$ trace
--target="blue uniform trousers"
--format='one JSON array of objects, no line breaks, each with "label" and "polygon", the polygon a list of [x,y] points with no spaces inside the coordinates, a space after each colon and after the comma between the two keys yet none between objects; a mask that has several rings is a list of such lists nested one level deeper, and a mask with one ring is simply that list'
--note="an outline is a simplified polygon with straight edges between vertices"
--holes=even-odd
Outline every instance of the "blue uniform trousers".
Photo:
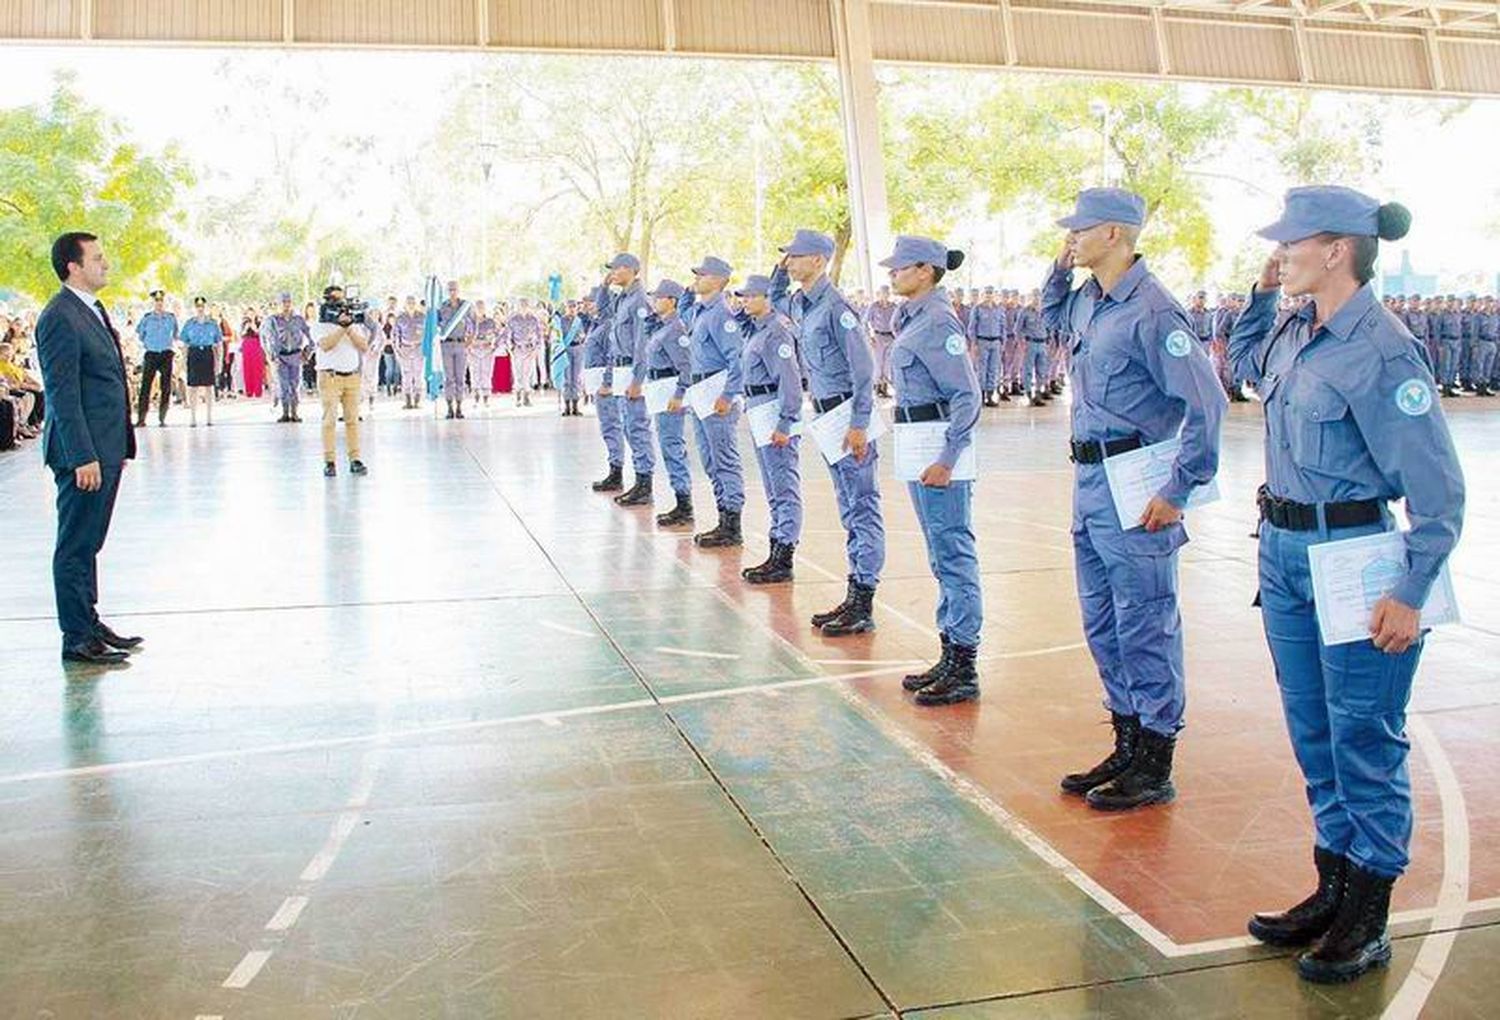
[{"label": "blue uniform trousers", "polygon": [[691,494],[691,480],[688,467],[687,448],[683,418],[685,414],[691,414],[690,409],[677,412],[664,411],[656,415],[656,427],[658,443],[671,487],[674,493],[684,495]]},{"label": "blue uniform trousers", "polygon": [[704,469],[711,482],[717,508],[740,513],[744,503],[743,471],[737,441],[737,424],[740,417],[740,407],[735,403],[727,415],[716,414],[701,420],[694,414],[697,443]]},{"label": "blue uniform trousers", "polygon": [[1443,386],[1452,386],[1456,384],[1462,356],[1463,342],[1459,339],[1445,339],[1439,341],[1439,360],[1438,383]]},{"label": "blue uniform trousers", "polygon": [[98,619],[96,607],[98,599],[97,558],[106,540],[121,478],[121,466],[101,466],[102,488],[87,493],[76,486],[74,470],[53,470],[56,484],[57,535],[53,561],[53,580],[58,621],[66,645],[94,639]]},{"label": "blue uniform trousers", "polygon": [[1049,381],[1049,354],[1046,341],[1035,341],[1027,340],[1023,360],[1024,387],[1028,390],[1045,388]]},{"label": "blue uniform trousers", "polygon": [[1469,343],[1468,365],[1469,369],[1467,378],[1476,385],[1488,382],[1494,370],[1497,351],[1496,341],[1486,340],[1474,340]]},{"label": "blue uniform trousers", "polygon": [[986,339],[982,338],[977,341],[978,357],[977,373],[980,377],[982,390],[987,393],[993,391],[999,386],[1002,367],[1002,341],[998,339]]},{"label": "blue uniform trousers", "polygon": [[303,358],[300,351],[290,354],[277,354],[278,380],[278,399],[284,411],[294,410],[299,402],[299,387],[301,380]]},{"label": "blue uniform trousers", "polygon": [[461,400],[464,394],[465,374],[467,370],[467,349],[461,340],[445,341],[441,344],[441,358],[443,366],[443,395],[446,400]]},{"label": "blue uniform trousers", "polygon": [[631,450],[634,470],[637,476],[644,477],[649,476],[654,472],[655,456],[652,444],[650,417],[646,409],[644,398],[631,400],[620,397],[623,407],[624,433]]},{"label": "blue uniform trousers", "polygon": [[841,523],[846,532],[846,555],[849,573],[857,583],[869,587],[877,586],[885,558],[885,537],[877,478],[879,459],[877,443],[873,441],[868,444],[864,462],[859,464],[851,453],[829,467],[838,503]]},{"label": "blue uniform trousers", "polygon": [[777,447],[769,444],[754,448],[770,510],[770,539],[794,546],[799,541],[802,525],[802,506],[800,488],[800,437],[792,437],[788,447]]},{"label": "blue uniform trousers", "polygon": [[917,482],[908,482],[908,489],[926,544],[930,568],[939,585],[939,598],[935,616],[937,628],[953,642],[968,647],[978,647],[982,625],[982,595],[975,538],[972,526],[972,481],[954,481],[944,488],[929,487]]},{"label": "blue uniform trousers", "polygon": [[606,448],[608,462],[611,467],[620,467],[623,463],[623,398],[615,395],[595,397],[595,407],[602,439]]},{"label": "blue uniform trousers", "polygon": [[1142,726],[1163,735],[1173,735],[1182,727],[1185,705],[1182,626],[1178,601],[1177,558],[1187,537],[1181,523],[1151,534],[1141,527],[1121,531],[1102,465],[1079,465],[1076,470],[1077,486],[1073,527],[1076,579],[1086,639],[1103,681],[1108,709],[1121,715],[1139,716]]},{"label": "blue uniform trousers", "polygon": [[1313,544],[1382,531],[1382,524],[1332,531],[1291,532],[1262,523],[1259,550],[1260,599],[1264,626],[1272,655],[1292,748],[1303,773],[1319,846],[1347,857],[1363,869],[1389,878],[1405,871],[1413,822],[1407,760],[1410,745],[1405,735],[1406,710],[1423,643],[1421,639],[1401,655],[1386,655],[1369,640],[1329,647],[1320,642],[1306,548]]}]

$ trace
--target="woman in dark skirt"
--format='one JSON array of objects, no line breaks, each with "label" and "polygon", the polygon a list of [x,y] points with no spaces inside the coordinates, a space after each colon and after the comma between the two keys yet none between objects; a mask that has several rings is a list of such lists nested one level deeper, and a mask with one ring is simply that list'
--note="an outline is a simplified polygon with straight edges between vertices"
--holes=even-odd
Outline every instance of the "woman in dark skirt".
[{"label": "woman in dark skirt", "polygon": [[193,428],[197,426],[197,408],[200,401],[206,405],[207,424],[211,426],[216,374],[216,353],[223,339],[218,322],[207,314],[207,304],[204,298],[199,297],[194,300],[195,315],[184,324],[180,332],[181,341],[187,346],[186,369],[187,399]]}]

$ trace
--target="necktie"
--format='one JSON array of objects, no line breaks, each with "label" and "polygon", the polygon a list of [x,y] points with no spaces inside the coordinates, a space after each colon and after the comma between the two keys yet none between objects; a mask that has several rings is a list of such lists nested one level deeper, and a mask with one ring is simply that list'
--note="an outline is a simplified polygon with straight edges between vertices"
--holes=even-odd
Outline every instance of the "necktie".
[{"label": "necktie", "polygon": [[97,300],[94,303],[94,307],[99,313],[106,328],[118,344],[118,335],[113,326],[105,308],[101,301]]}]

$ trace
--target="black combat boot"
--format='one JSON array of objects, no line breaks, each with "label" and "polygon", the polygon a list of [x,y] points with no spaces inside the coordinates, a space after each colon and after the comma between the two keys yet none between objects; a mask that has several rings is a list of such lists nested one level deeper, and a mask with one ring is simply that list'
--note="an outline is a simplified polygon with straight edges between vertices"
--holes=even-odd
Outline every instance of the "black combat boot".
[{"label": "black combat boot", "polygon": [[1149,805],[1169,803],[1175,798],[1176,790],[1170,778],[1176,737],[1161,734],[1142,726],[1139,734],[1135,755],[1129,767],[1109,784],[1091,789],[1085,796],[1089,806],[1100,811],[1121,811]]},{"label": "black combat boot", "polygon": [[868,632],[876,630],[876,624],[873,618],[873,605],[876,589],[872,586],[866,586],[855,583],[852,588],[848,605],[844,612],[834,619],[824,624],[821,629],[824,636],[831,637],[839,637]]},{"label": "black combat boot", "polygon": [[1095,787],[1110,782],[1128,769],[1134,757],[1140,731],[1139,719],[1135,716],[1128,716],[1111,712],[1111,722],[1114,732],[1114,749],[1110,755],[1086,772],[1074,773],[1065,776],[1060,784],[1064,792],[1081,796]]},{"label": "black combat boot", "polygon": [[917,705],[927,707],[951,705],[978,699],[980,694],[976,662],[978,648],[952,642],[950,646],[950,664],[947,670],[931,684],[917,692],[915,699]]},{"label": "black combat boot", "polygon": [[842,615],[848,609],[854,594],[855,584],[854,578],[851,574],[847,579],[846,592],[842,601],[832,609],[812,615],[811,622],[814,627],[820,628]]},{"label": "black combat boot", "polygon": [[691,493],[676,493],[676,504],[671,511],[658,515],[656,519],[657,526],[672,527],[693,523],[694,515]]},{"label": "black combat boot", "polygon": [[1053,380],[1049,385],[1049,390],[1052,395],[1057,396],[1061,396],[1063,389],[1063,383],[1059,380]]},{"label": "black combat boot", "polygon": [[1300,946],[1309,944],[1328,931],[1334,921],[1343,899],[1347,882],[1348,863],[1346,857],[1315,846],[1314,861],[1318,877],[1317,887],[1305,900],[1282,912],[1254,914],[1248,924],[1248,932],[1261,942],[1277,946]]},{"label": "black combat boot", "polygon": [[652,503],[653,495],[652,475],[637,475],[632,489],[614,498],[617,504],[624,507],[646,506]]},{"label": "black combat boot", "polygon": [[744,580],[755,584],[760,575],[771,569],[776,559],[780,543],[772,538],[769,548],[767,558],[760,564],[742,569],[741,575]]},{"label": "black combat boot", "polygon": [[793,580],[795,545],[772,541],[769,559],[764,563],[741,573],[746,581],[753,584],[781,583]]},{"label": "black combat boot", "polygon": [[593,483],[591,487],[594,492],[619,492],[623,487],[622,470],[621,466],[612,464],[606,477]]},{"label": "black combat boot", "polygon": [[924,672],[905,675],[902,682],[903,689],[909,692],[917,692],[939,680],[946,671],[951,663],[951,644],[947,633],[940,633],[941,650],[939,660]]},{"label": "black combat boot", "polygon": [[462,399],[455,401],[454,410],[454,416],[459,419],[463,419],[465,416],[463,410]]},{"label": "black combat boot", "polygon": [[1011,400],[1007,387],[1003,385],[997,390],[997,403],[1010,402]]},{"label": "black combat boot", "polygon": [[1350,862],[1348,866],[1345,891],[1336,916],[1325,934],[1298,961],[1298,973],[1303,979],[1320,984],[1333,984],[1351,981],[1372,969],[1388,966],[1391,958],[1391,946],[1387,932],[1390,898],[1394,880],[1367,871]]},{"label": "black combat boot", "polygon": [[694,536],[694,543],[702,548],[721,548],[739,546],[743,544],[743,538],[741,530],[741,512],[723,509],[719,510],[719,523],[712,531]]}]

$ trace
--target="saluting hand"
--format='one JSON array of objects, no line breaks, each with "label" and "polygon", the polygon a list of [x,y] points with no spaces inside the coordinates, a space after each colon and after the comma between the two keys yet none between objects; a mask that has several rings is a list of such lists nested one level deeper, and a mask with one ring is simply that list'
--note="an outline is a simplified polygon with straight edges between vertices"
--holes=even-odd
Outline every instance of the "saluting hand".
[{"label": "saluting hand", "polygon": [[1257,290],[1264,291],[1279,289],[1281,282],[1281,260],[1274,255],[1269,257],[1264,265],[1257,284]]},{"label": "saluting hand", "polygon": [[1057,258],[1057,263],[1060,268],[1071,271],[1074,267],[1074,263],[1075,255],[1071,240],[1065,240],[1061,250]]},{"label": "saluting hand", "polygon": [[1373,610],[1369,628],[1374,645],[1382,651],[1394,655],[1403,654],[1416,640],[1420,631],[1420,612],[1388,595],[1378,601]]},{"label": "saluting hand", "polygon": [[1148,532],[1155,532],[1182,521],[1183,511],[1162,497],[1158,495],[1152,497],[1141,517],[1140,522]]}]

